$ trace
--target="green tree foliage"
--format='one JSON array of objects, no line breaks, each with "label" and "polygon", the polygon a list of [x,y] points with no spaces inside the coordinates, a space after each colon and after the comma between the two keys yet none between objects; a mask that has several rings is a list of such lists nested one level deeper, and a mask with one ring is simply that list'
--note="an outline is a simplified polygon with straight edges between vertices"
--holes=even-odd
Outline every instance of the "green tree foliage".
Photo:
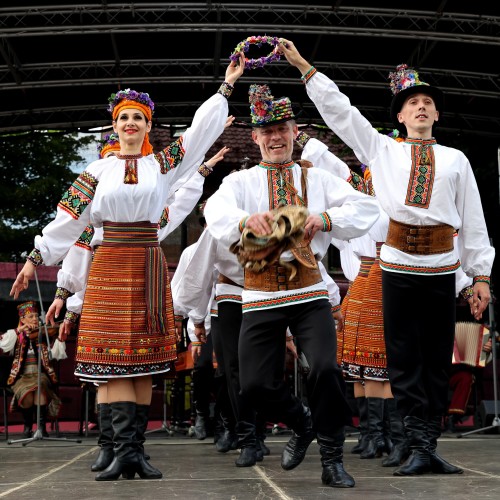
[{"label": "green tree foliage", "polygon": [[21,261],[21,253],[32,249],[35,235],[40,234],[43,227],[49,223],[55,215],[56,207],[63,193],[78,176],[71,169],[72,164],[81,162],[85,159],[79,154],[80,149],[93,141],[93,137],[78,138],[76,134],[65,134],[58,132],[31,132],[29,133],[0,136],[0,261]]}]

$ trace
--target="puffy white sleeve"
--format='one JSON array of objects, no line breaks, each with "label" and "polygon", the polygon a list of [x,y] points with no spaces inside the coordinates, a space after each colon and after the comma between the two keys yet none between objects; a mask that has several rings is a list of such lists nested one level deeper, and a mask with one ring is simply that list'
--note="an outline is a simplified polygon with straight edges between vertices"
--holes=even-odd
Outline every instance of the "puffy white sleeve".
[{"label": "puffy white sleeve", "polygon": [[6,353],[11,355],[13,354],[17,339],[17,335],[16,330],[10,329],[1,336],[0,341],[0,349]]}]

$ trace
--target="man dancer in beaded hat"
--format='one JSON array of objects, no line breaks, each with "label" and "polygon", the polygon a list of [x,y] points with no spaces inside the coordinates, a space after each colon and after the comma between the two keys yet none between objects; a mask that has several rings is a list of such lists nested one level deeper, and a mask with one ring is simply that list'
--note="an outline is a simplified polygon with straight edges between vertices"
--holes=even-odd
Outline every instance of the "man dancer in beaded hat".
[{"label": "man dancer in beaded hat", "polygon": [[[303,238],[298,247],[282,253],[279,262],[264,267],[260,273],[245,267],[242,297],[242,320],[238,351],[241,396],[246,406],[268,415],[268,420],[287,424],[294,432],[282,455],[282,466],[286,471],[297,467],[304,458],[308,447],[317,434],[323,466],[322,482],[331,487],[353,487],[355,481],[343,468],[344,427],[350,416],[343,379],[335,358],[336,347],[335,326],[326,285],[322,278],[317,262],[323,258],[329,246],[333,234],[342,239],[349,239],[366,233],[378,217],[378,207],[370,197],[354,190],[347,182],[323,170],[304,167],[292,160],[294,142],[298,129],[289,98],[284,97],[275,100],[268,86],[251,85],[250,96],[253,141],[259,146],[262,159],[259,164],[248,169],[234,172],[225,177],[219,189],[206,201],[205,214],[208,230],[215,239],[230,248],[239,242],[245,229],[263,237],[272,234],[273,209],[289,205],[307,207]],[[308,407],[292,394],[283,377],[285,358],[285,332],[288,327],[299,343],[310,365],[307,383]],[[290,272],[293,266],[297,271],[294,278]],[[252,422],[242,414],[239,420]]]},{"label": "man dancer in beaded hat", "polygon": [[[471,312],[476,320],[480,319],[490,300],[490,278],[495,252],[490,245],[478,190],[470,163],[461,151],[438,145],[433,135],[433,126],[440,119],[443,107],[442,93],[439,89],[421,81],[416,71],[401,64],[390,76],[392,93],[391,116],[394,123],[406,136],[406,141],[398,142],[374,129],[332,81],[305,60],[291,41],[283,39],[279,49],[291,64],[299,69],[308,94],[329,127],[350,147],[361,162],[370,166],[374,187],[381,207],[390,217],[388,235],[379,255],[382,269],[383,311],[389,377],[398,408],[403,417],[411,454],[404,464],[394,471],[394,475],[415,475],[431,472],[443,474],[461,473],[462,469],[448,463],[436,453],[437,440],[441,433],[441,422],[448,396],[448,375],[451,365],[455,324],[455,273],[461,264],[465,272],[474,282]],[[454,251],[453,236],[458,229],[458,253],[463,261],[458,260]],[[439,306],[438,316],[432,309]]]}]

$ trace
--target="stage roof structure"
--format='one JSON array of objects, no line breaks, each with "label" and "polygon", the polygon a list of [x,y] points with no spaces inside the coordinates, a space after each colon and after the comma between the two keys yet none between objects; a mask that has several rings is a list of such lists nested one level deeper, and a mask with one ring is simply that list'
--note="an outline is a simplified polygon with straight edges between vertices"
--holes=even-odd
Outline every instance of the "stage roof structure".
[{"label": "stage roof structure", "polygon": [[[463,135],[500,138],[500,3],[490,1],[468,2],[447,0],[410,2],[342,0],[334,1],[293,1],[204,2],[90,1],[76,2],[58,1],[3,0],[0,9],[0,134],[51,129],[87,131],[111,123],[106,109],[108,96],[119,89],[130,88],[149,92],[156,105],[155,127],[179,127],[189,124],[197,107],[216,90],[221,82],[231,53],[239,42],[251,35],[283,36],[293,41],[304,56],[321,71],[332,77],[353,103],[376,127],[391,128],[388,109],[391,99],[387,75],[399,64],[405,63],[418,69],[423,80],[440,87],[447,97],[440,130]],[[297,70],[283,60],[245,73],[238,83],[230,102],[230,111],[241,122],[249,122],[248,88],[251,83],[268,83],[276,98],[286,94],[300,111],[302,123],[322,124],[321,118],[308,98]],[[248,57],[267,55],[270,46],[250,47]]]}]

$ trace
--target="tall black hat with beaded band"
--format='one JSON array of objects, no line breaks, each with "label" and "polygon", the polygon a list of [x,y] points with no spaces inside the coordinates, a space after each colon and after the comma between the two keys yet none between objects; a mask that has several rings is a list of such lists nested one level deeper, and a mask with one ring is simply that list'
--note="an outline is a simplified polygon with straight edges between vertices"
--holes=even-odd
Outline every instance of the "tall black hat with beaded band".
[{"label": "tall black hat with beaded band", "polygon": [[443,93],[438,88],[420,80],[418,72],[404,64],[397,65],[396,71],[389,73],[390,85],[393,96],[390,109],[390,115],[393,123],[401,133],[406,133],[404,125],[399,122],[397,116],[406,100],[412,95],[418,93],[423,93],[429,95],[434,101],[437,110],[441,113],[443,109],[444,100]]}]

